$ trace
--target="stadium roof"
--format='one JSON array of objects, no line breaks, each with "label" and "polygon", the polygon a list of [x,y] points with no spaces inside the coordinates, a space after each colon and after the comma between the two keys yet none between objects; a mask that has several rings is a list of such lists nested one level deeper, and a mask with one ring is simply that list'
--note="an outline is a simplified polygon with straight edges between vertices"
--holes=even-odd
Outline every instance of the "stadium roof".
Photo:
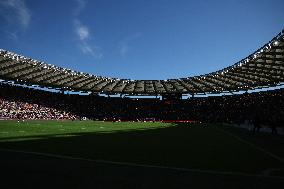
[{"label": "stadium roof", "polygon": [[59,67],[29,58],[4,50],[0,49],[0,79],[9,80],[28,85],[36,85],[46,87],[59,88],[65,90],[84,91],[88,91],[96,93],[109,94],[149,95],[160,95],[173,93],[182,94],[216,93],[233,92],[244,90],[250,90],[267,87],[271,87],[284,84],[284,30],[266,44],[247,57],[229,67],[223,69],[218,71],[203,75],[185,78],[162,80],[135,80],[112,78],[93,75]]}]

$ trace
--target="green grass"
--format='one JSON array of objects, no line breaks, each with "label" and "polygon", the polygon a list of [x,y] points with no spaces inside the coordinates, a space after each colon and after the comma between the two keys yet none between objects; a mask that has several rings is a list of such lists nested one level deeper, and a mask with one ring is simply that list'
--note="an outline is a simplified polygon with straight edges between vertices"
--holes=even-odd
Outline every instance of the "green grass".
[{"label": "green grass", "polygon": [[[253,136],[253,141],[249,133],[227,127],[215,125],[191,124],[151,123],[124,122],[120,123],[87,121],[27,121],[23,122],[11,121],[0,121],[0,148],[22,150],[86,158],[143,164],[206,170],[237,172],[253,174],[262,174],[264,171],[274,169],[280,170],[284,168],[283,162],[278,160],[250,145],[249,145],[222,131],[229,132],[266,150],[275,154],[273,150],[271,151],[271,145],[278,146],[274,149],[283,149],[283,138],[279,137],[275,144],[267,145],[260,145],[266,141],[271,143],[275,137],[268,134],[264,137],[260,135]],[[283,159],[282,153],[275,153]]]},{"label": "green grass", "polygon": [[172,126],[168,123],[141,123],[125,122],[121,123],[117,122],[85,121],[52,121],[47,121],[0,121],[0,141],[18,141],[36,139],[42,139],[46,137],[65,137],[91,133],[113,133],[122,131],[125,132],[133,130],[139,130],[150,129]]}]

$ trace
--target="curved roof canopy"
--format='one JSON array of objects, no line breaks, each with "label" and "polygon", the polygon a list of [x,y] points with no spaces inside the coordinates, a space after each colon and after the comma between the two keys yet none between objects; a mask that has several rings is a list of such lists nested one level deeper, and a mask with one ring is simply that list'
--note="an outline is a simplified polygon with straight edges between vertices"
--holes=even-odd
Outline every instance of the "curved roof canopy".
[{"label": "curved roof canopy", "polygon": [[0,79],[10,80],[24,84],[78,91],[88,91],[96,93],[111,94],[146,95],[160,95],[173,93],[182,94],[218,93],[238,91],[252,89],[262,88],[270,86],[282,85],[284,81],[284,30],[262,47],[252,54],[231,66],[218,71],[203,75],[185,78],[162,80],[135,80],[112,78],[97,76],[68,69],[59,67],[29,58],[4,50],[0,49]]}]

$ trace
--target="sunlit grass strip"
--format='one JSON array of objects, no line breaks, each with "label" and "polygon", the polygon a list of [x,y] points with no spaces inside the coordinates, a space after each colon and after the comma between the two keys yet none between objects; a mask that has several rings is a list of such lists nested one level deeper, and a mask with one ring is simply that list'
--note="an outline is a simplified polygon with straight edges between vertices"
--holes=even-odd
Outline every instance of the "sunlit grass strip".
[{"label": "sunlit grass strip", "polygon": [[53,120],[45,121],[31,121],[0,121],[0,141],[13,141],[30,140],[41,139],[49,137],[67,137],[90,133],[106,133],[125,132],[137,130],[143,130],[156,129],[156,128],[172,126],[173,124],[169,123],[165,123],[133,122],[113,122],[91,121],[51,121]]}]

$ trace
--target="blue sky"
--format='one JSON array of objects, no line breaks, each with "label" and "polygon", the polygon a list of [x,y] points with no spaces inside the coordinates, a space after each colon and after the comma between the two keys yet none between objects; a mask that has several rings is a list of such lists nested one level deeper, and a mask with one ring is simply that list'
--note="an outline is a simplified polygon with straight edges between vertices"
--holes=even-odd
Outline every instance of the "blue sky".
[{"label": "blue sky", "polygon": [[284,28],[284,0],[210,0],[196,1],[186,0],[57,0],[0,0],[0,48],[4,49],[52,64],[59,66],[103,76],[131,79],[164,79],[186,77],[208,73],[230,65],[238,61],[248,55],[268,41]]}]

